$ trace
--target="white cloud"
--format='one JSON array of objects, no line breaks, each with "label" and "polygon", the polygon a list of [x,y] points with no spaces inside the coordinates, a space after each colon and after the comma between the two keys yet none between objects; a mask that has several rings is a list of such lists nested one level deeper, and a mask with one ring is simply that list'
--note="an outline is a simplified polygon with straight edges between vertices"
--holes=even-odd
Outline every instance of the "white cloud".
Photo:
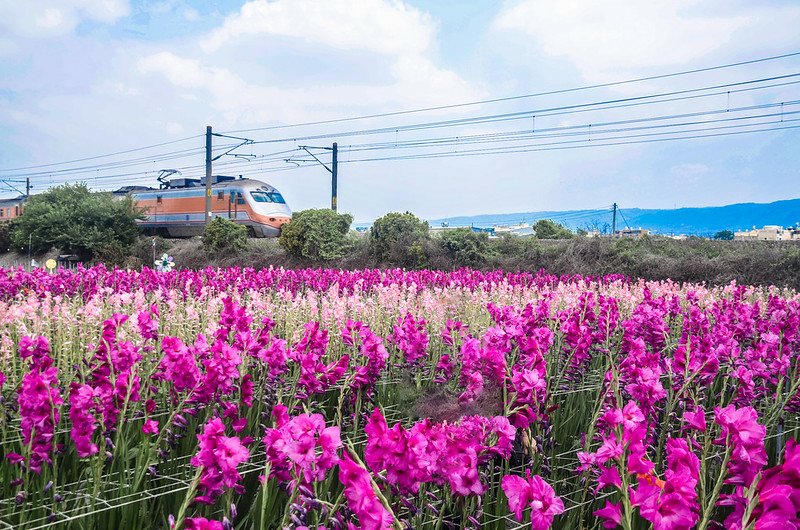
[{"label": "white cloud", "polygon": [[42,0],[37,2],[34,9],[29,2],[21,1],[10,1],[0,3],[0,25],[18,36],[30,38],[48,37],[64,35],[72,32],[81,21],[86,20],[107,24],[112,24],[130,13],[130,8],[128,0]]},{"label": "white cloud", "polygon": [[227,18],[223,26],[214,31],[204,46],[208,50],[214,50],[232,41],[255,34],[265,34],[299,38],[345,50],[366,50],[384,54],[401,55],[419,54],[428,50],[433,43],[435,30],[432,19],[426,14],[399,1],[373,0],[327,0],[323,2],[315,0],[253,0],[243,5],[240,12]]},{"label": "white cloud", "polygon": [[199,60],[180,56],[170,52],[160,52],[141,58],[136,66],[142,75],[161,75],[173,85],[183,91],[182,98],[208,102],[221,116],[225,123],[217,123],[229,127],[239,125],[272,122],[293,122],[341,117],[343,108],[350,112],[365,113],[384,108],[409,107],[422,104],[436,105],[452,101],[453,94],[460,98],[478,97],[467,83],[452,71],[438,68],[423,58],[412,61],[400,60],[391,68],[394,81],[391,85],[358,85],[355,79],[352,84],[332,85],[320,90],[314,86],[285,88],[248,82],[231,69],[205,65]]},{"label": "white cloud", "polygon": [[522,33],[532,39],[546,55],[570,59],[588,81],[599,82],[617,80],[649,67],[670,66],[690,63],[722,50],[750,51],[751,56],[754,49],[785,49],[788,42],[797,41],[796,29],[800,23],[800,6],[772,6],[722,3],[715,5],[694,0],[631,2],[624,0],[568,0],[560,2],[545,0],[524,0],[503,9],[492,24],[496,30]]},{"label": "white cloud", "polygon": [[[238,13],[230,16],[206,37],[198,40],[206,53],[198,56],[194,46],[143,55],[138,62],[138,71],[147,75],[161,75],[172,84],[209,102],[231,124],[317,120],[356,114],[473,100],[483,95],[455,72],[437,65],[435,58],[436,26],[430,16],[399,1],[387,0],[367,0],[355,3],[344,0],[321,2],[306,0],[254,0],[244,4]],[[304,72],[285,67],[285,59],[278,50],[288,50],[301,56],[313,68],[313,61],[321,61],[318,54],[324,54],[327,71],[335,74],[322,89],[303,78]],[[285,44],[295,38],[302,45]],[[244,62],[255,57],[264,57],[257,62]],[[302,43],[309,43],[314,48],[310,51]]]},{"label": "white cloud", "polygon": [[685,163],[670,167],[670,173],[674,176],[686,182],[694,183],[698,181],[701,177],[709,172],[709,168],[706,164],[698,163]]}]

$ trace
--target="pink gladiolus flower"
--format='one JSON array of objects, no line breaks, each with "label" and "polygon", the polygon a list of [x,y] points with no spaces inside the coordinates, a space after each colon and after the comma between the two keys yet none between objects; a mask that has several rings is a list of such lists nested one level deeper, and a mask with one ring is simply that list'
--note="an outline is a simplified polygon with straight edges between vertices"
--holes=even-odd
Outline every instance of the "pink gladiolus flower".
[{"label": "pink gladiolus flower", "polygon": [[604,528],[609,529],[615,528],[619,525],[621,518],[621,508],[620,503],[611,503],[607,500],[604,508],[595,511],[593,514],[602,519]]},{"label": "pink gladiolus flower", "polygon": [[658,502],[658,509],[653,521],[655,530],[689,530],[695,526],[699,519],[699,505],[697,499],[696,487],[698,482],[700,465],[697,457],[690,449],[686,440],[669,438],[666,443],[667,461],[667,469],[665,475],[665,483]]},{"label": "pink gladiolus flower", "polygon": [[[63,401],[57,386],[57,368],[49,367],[40,372],[34,368],[23,377],[18,396],[19,412],[21,420],[20,426],[24,443],[30,450],[28,462],[29,469],[40,475],[44,463],[52,463],[52,452],[54,448],[53,438],[55,433],[55,428],[60,419],[59,408]],[[40,363],[41,367],[47,363]]]},{"label": "pink gladiolus flower", "polygon": [[50,356],[50,347],[48,339],[43,336],[32,337],[24,336],[20,339],[19,346],[19,354],[22,359],[31,359],[31,368],[41,372],[54,364]]},{"label": "pink gladiolus flower", "polygon": [[[756,487],[757,503],[752,509],[752,514],[745,524],[744,528],[749,528],[749,524],[754,523],[755,530],[776,530],[800,528],[800,447],[795,440],[791,439],[785,445],[783,463],[764,471]],[[741,528],[746,506],[746,500],[739,496],[732,512],[725,522],[726,527],[736,530]]]},{"label": "pink gladiolus flower", "polygon": [[290,419],[286,414],[286,409],[282,406],[276,406],[273,415],[276,419],[276,428],[266,430],[263,440],[266,447],[267,458],[272,466],[271,475],[282,481],[292,480],[292,474],[306,483],[323,480],[326,472],[339,462],[338,451],[342,446],[339,427],[326,427],[323,416],[319,414],[302,414]]},{"label": "pink gladiolus flower", "polygon": [[706,424],[705,411],[699,407],[693,412],[686,411],[683,415],[683,420],[686,424],[685,429],[693,429],[704,433],[706,429]]},{"label": "pink gladiolus flower", "polygon": [[157,339],[158,335],[158,322],[153,320],[153,314],[157,317],[159,316],[158,307],[156,304],[152,304],[148,311],[142,311],[137,314],[137,324],[141,334],[144,339],[153,340]]},{"label": "pink gladiolus flower", "polygon": [[523,521],[523,512],[530,507],[531,511],[531,524],[533,530],[546,530],[550,528],[555,516],[564,512],[564,505],[560,498],[556,496],[552,487],[538,475],[532,477],[527,469],[525,478],[514,475],[504,476],[501,482],[502,489],[508,498],[509,508],[514,514],[518,522]]},{"label": "pink gladiolus flower", "polygon": [[339,480],[344,487],[344,495],[348,502],[348,506],[358,519],[360,526],[363,530],[385,530],[391,528],[394,520],[391,514],[384,506],[378,498],[372,486],[369,472],[353,461],[346,451],[339,463]]},{"label": "pink gladiolus flower", "polygon": [[410,313],[406,313],[406,315],[398,320],[398,325],[394,326],[394,330],[391,339],[403,353],[407,363],[412,365],[417,363],[423,358],[427,356],[427,350],[429,342],[429,338],[425,328],[425,319],[416,320]]},{"label": "pink gladiolus flower", "polygon": [[18,463],[24,462],[24,457],[21,455],[17,453],[13,452],[8,452],[10,453],[6,453],[5,457],[9,462],[10,464],[15,465],[20,464]]},{"label": "pink gladiolus flower", "polygon": [[238,437],[229,437],[224,435],[225,427],[220,418],[212,418],[205,426],[202,434],[198,434],[199,446],[198,453],[190,460],[193,467],[203,467],[199,488],[205,494],[196,499],[200,502],[210,503],[221,493],[230,488],[240,489],[238,482],[242,477],[237,470],[238,465],[248,460],[249,452],[242,444]]},{"label": "pink gladiolus flower", "polygon": [[159,428],[158,421],[150,419],[144,422],[141,429],[144,434],[154,435],[159,433]]},{"label": "pink gladiolus flower", "polygon": [[98,453],[99,448],[92,440],[93,433],[97,428],[97,421],[94,415],[96,408],[95,391],[90,385],[74,383],[71,390],[69,399],[70,403],[69,417],[72,424],[70,435],[76,448],[79,458],[85,458]]},{"label": "pink gladiolus flower", "polygon": [[223,530],[224,526],[221,522],[200,517],[192,518],[185,518],[184,524],[185,530]]},{"label": "pink gladiolus flower", "polygon": [[181,393],[187,390],[193,390],[197,385],[201,377],[200,371],[197,365],[196,359],[187,346],[179,338],[166,336],[162,339],[161,346],[163,354],[159,367],[161,371],[155,378],[161,379],[172,382],[175,392]]},{"label": "pink gladiolus flower", "polygon": [[603,467],[598,480],[597,490],[601,490],[609,486],[617,488],[621,488],[621,478],[617,467],[611,466],[613,467]]},{"label": "pink gladiolus flower", "polygon": [[748,487],[761,469],[766,465],[767,461],[764,446],[764,438],[766,434],[766,427],[758,423],[758,413],[751,407],[744,407],[737,409],[733,404],[723,408],[716,407],[714,411],[715,421],[721,428],[720,436],[714,443],[722,444],[729,443],[732,452],[728,466],[728,476],[725,483],[740,485]]}]

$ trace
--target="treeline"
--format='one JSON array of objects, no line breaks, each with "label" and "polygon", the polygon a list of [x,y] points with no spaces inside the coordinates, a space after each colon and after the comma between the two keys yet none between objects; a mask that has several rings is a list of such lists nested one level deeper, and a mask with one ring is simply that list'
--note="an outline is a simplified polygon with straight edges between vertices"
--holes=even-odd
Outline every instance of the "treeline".
[{"label": "treeline", "polygon": [[731,234],[718,234],[719,241],[695,238],[680,241],[654,236],[637,239],[583,236],[547,219],[534,224],[535,236],[511,236],[490,238],[488,234],[465,228],[431,231],[429,225],[411,213],[389,213],[376,220],[366,234],[351,230],[352,216],[325,209],[315,209],[296,212],[278,240],[248,239],[245,227],[217,217],[207,227],[203,238],[186,241],[141,237],[135,221],[143,215],[129,199],[117,199],[106,193],[93,193],[84,185],[65,185],[31,197],[21,217],[0,226],[0,247],[25,255],[30,247],[33,256],[55,249],[62,253],[77,254],[82,261],[131,268],[153,265],[153,254],[172,253],[179,267],[199,268],[211,265],[261,267],[275,266],[296,267],[319,266],[347,268],[390,267],[448,269],[465,268],[539,271],[543,269],[551,273],[593,275],[622,274],[635,278],[716,283],[735,281],[748,284],[788,286],[800,290],[800,245],[789,242],[725,242]]},{"label": "treeline", "polygon": [[[463,227],[431,233],[428,224],[409,213],[390,213],[378,219],[366,233],[358,234],[350,228],[351,216],[326,210],[307,210],[297,212],[278,240],[248,240],[234,253],[230,249],[212,252],[198,243],[185,242],[177,244],[159,240],[157,249],[172,252],[179,266],[197,268],[209,265],[226,266],[234,265],[258,268],[272,266],[296,267],[321,266],[343,268],[390,267],[450,269],[470,267],[486,270],[531,271],[545,270],[558,275],[595,275],[622,274],[634,278],[725,284],[733,280],[743,284],[787,286],[800,290],[800,244],[788,242],[740,242],[694,238],[680,241],[657,236],[637,238],[581,237],[550,221],[540,226],[536,236],[506,236],[495,238]],[[219,220],[223,226],[234,225],[226,220]]]}]

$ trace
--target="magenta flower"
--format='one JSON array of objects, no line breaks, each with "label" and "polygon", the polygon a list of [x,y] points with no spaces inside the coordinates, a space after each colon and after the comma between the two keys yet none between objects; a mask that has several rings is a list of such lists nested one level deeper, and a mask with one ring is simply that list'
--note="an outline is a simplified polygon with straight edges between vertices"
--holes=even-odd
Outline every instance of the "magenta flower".
[{"label": "magenta flower", "polygon": [[720,436],[714,443],[723,444],[728,443],[731,450],[731,455],[728,467],[727,483],[748,487],[752,482],[758,473],[767,463],[766,453],[764,447],[764,438],[766,434],[766,427],[758,423],[758,413],[751,407],[744,407],[737,409],[733,404],[724,408],[716,407],[714,411],[715,421],[721,428]]},{"label": "magenta flower", "polygon": [[326,472],[339,462],[338,451],[342,446],[339,427],[326,427],[324,417],[319,414],[302,414],[290,419],[286,414],[285,406],[277,405],[272,413],[276,420],[276,428],[266,430],[263,440],[266,447],[267,459],[271,462],[272,468],[271,475],[282,481],[289,481],[296,477],[306,484],[324,479]]},{"label": "magenta flower", "polygon": [[364,366],[354,366],[353,389],[366,388],[369,392],[380,377],[382,372],[386,365],[389,355],[383,344],[383,340],[369,329],[369,327],[359,322],[355,322],[349,321],[346,328],[347,334],[352,345],[353,338],[351,334],[353,330],[357,330],[361,343],[360,349],[361,355],[367,359],[367,364]]},{"label": "magenta flower", "polygon": [[669,438],[666,444],[667,469],[665,475],[665,483],[658,502],[658,509],[654,519],[654,530],[689,530],[695,526],[699,520],[699,508],[696,489],[698,483],[700,464],[698,458],[690,449],[686,440]]},{"label": "magenta flower", "polygon": [[[785,445],[783,463],[764,471],[756,487],[757,503],[752,509],[752,513],[749,520],[745,521],[745,527],[753,523],[756,530],[776,530],[800,528],[800,447],[795,440],[789,439]],[[747,505],[747,500],[737,491],[733,511],[725,521],[726,527],[735,530],[742,528],[743,519]]]},{"label": "magenta flower", "polygon": [[[60,419],[59,407],[64,402],[57,387],[57,368],[49,367],[40,372],[34,368],[24,376],[18,392],[18,400],[20,419],[20,425],[24,445],[29,448],[28,468],[37,474],[41,473],[43,463],[52,464],[52,453],[54,449],[54,440],[55,428]],[[44,362],[38,365],[43,366],[48,363]]]},{"label": "magenta flower", "polygon": [[604,528],[609,529],[615,528],[619,525],[621,518],[621,508],[620,503],[610,503],[607,499],[605,505],[602,509],[597,510],[592,514],[602,519]]},{"label": "magenta flower", "polygon": [[224,528],[223,524],[219,521],[211,520],[201,517],[190,518],[185,519],[184,524],[185,530],[223,530]]},{"label": "magenta flower", "polygon": [[147,419],[143,424],[141,429],[144,434],[155,435],[159,433],[159,428],[158,421],[150,419]]},{"label": "magenta flower", "polygon": [[704,408],[697,407],[694,412],[684,412],[682,419],[686,424],[685,429],[693,429],[704,433],[706,429],[706,420]]},{"label": "magenta flower", "polygon": [[53,361],[50,357],[50,347],[48,339],[43,336],[32,337],[24,336],[20,339],[19,346],[19,352],[21,359],[31,359],[31,368],[40,371],[44,370],[53,365]]},{"label": "magenta flower", "polygon": [[196,498],[197,502],[212,503],[218,495],[231,488],[240,489],[238,482],[242,478],[236,467],[249,459],[249,452],[237,437],[224,436],[225,426],[220,418],[213,418],[206,423],[202,434],[197,435],[199,442],[199,449],[197,453],[191,460],[191,464],[195,467],[202,467],[201,479],[198,487],[205,494]]},{"label": "magenta flower", "polygon": [[398,320],[398,325],[394,326],[394,330],[391,336],[391,340],[404,355],[406,363],[413,365],[417,363],[428,355],[427,349],[429,342],[429,338],[425,328],[426,321],[423,319],[416,320],[410,313],[406,313],[406,315]]},{"label": "magenta flower", "polygon": [[97,406],[95,390],[90,386],[85,384],[73,383],[69,397],[70,407],[69,416],[72,424],[70,435],[79,458],[85,458],[98,453],[99,448],[92,440],[93,434],[97,427],[97,421],[94,414]]},{"label": "magenta flower", "polygon": [[228,344],[221,339],[217,339],[211,348],[210,357],[202,361],[205,371],[191,401],[199,403],[209,403],[223,396],[232,394],[236,388],[234,383],[240,376],[239,367],[242,363],[242,359],[238,350]]},{"label": "magenta flower", "polygon": [[143,338],[149,340],[156,340],[158,336],[158,321],[153,319],[153,314],[157,317],[159,316],[158,307],[156,304],[151,304],[148,311],[142,311],[137,314],[137,325]]},{"label": "magenta flower", "polygon": [[196,388],[201,376],[195,357],[186,345],[179,338],[166,336],[162,338],[161,347],[163,354],[159,367],[161,371],[154,378],[165,380],[172,383],[175,392],[179,393]]},{"label": "magenta flower", "polygon": [[609,486],[616,488],[621,488],[621,478],[618,470],[616,466],[602,468],[598,478],[597,489],[601,490]]},{"label": "magenta flower", "polygon": [[379,499],[373,488],[369,472],[352,460],[346,451],[339,463],[339,480],[344,487],[344,495],[347,500],[349,509],[353,512],[358,519],[361,530],[387,530],[391,528],[394,520],[391,513],[386,509]]},{"label": "magenta flower", "polygon": [[550,528],[555,516],[564,512],[564,505],[560,498],[556,496],[552,487],[538,475],[531,477],[530,471],[526,469],[526,477],[524,478],[514,475],[505,475],[501,482],[502,489],[508,498],[509,508],[514,514],[518,522],[523,521],[523,513],[526,509],[531,508],[531,526],[533,530],[546,530]]}]

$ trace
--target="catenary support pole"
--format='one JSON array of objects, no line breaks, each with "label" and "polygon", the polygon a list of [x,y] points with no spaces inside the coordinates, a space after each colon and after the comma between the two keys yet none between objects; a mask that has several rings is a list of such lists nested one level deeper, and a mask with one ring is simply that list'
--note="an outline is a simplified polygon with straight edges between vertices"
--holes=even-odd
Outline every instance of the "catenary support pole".
[{"label": "catenary support pole", "polygon": [[617,203],[613,203],[613,207],[612,226],[612,237],[616,237],[616,230],[617,208]]},{"label": "catenary support pole", "polygon": [[205,214],[204,223],[209,223],[211,216],[212,181],[212,127],[207,125],[206,132],[206,177],[205,185],[206,189],[205,206]]},{"label": "catenary support pole", "polygon": [[338,170],[338,145],[335,141],[332,146],[332,171],[331,169],[332,181],[331,210],[337,211],[337,190],[338,182],[337,184]]}]

